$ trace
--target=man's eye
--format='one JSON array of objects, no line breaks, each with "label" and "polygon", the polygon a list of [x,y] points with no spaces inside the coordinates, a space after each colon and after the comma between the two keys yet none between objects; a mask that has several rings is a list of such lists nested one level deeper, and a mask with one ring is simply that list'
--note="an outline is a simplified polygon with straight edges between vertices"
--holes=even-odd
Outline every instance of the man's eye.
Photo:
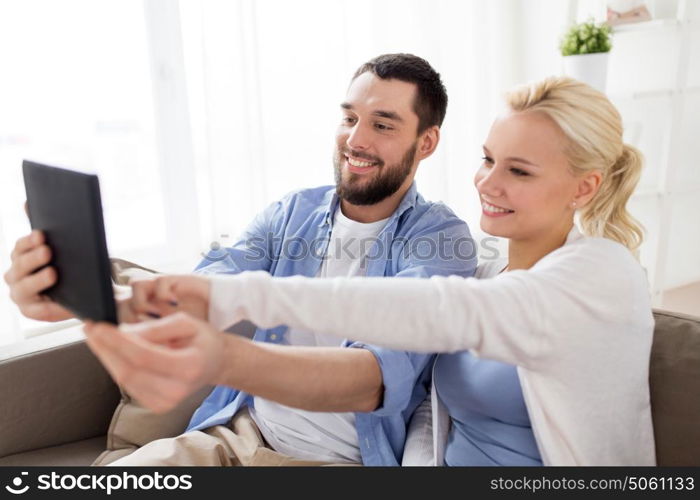
[{"label": "man's eye", "polygon": [[378,130],[386,131],[391,130],[392,130],[392,127],[390,127],[384,124],[380,123],[376,123],[375,126]]},{"label": "man's eye", "polygon": [[356,122],[355,118],[347,116],[344,116],[342,120],[343,123],[346,124],[352,124]]}]

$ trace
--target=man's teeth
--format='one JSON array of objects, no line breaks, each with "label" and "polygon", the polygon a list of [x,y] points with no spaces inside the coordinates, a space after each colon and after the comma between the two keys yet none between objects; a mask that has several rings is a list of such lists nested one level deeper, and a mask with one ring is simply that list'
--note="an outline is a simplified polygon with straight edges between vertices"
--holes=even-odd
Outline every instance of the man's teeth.
[{"label": "man's teeth", "polygon": [[489,212],[498,213],[511,213],[514,211],[498,207],[485,202],[482,202],[482,208],[487,211]]},{"label": "man's teeth", "polygon": [[364,168],[374,165],[374,162],[368,162],[356,160],[349,157],[347,157],[348,163],[353,166],[355,167],[359,167]]}]

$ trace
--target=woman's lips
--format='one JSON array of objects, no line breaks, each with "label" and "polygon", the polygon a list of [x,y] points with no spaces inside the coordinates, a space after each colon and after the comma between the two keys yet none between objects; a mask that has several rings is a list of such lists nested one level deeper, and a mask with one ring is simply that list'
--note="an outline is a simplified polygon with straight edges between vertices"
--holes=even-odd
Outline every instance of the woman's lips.
[{"label": "woman's lips", "polygon": [[508,209],[491,204],[482,200],[482,213],[487,216],[492,217],[503,217],[514,213],[514,210]]}]

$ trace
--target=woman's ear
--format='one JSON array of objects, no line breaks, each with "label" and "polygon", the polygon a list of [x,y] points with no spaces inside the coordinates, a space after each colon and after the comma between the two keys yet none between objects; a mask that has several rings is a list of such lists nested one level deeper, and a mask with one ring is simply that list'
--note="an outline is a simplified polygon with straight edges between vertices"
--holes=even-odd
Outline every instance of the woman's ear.
[{"label": "woman's ear", "polygon": [[574,200],[577,208],[581,208],[587,204],[595,195],[598,191],[602,182],[602,174],[600,170],[593,170],[584,174],[579,180],[576,194]]}]

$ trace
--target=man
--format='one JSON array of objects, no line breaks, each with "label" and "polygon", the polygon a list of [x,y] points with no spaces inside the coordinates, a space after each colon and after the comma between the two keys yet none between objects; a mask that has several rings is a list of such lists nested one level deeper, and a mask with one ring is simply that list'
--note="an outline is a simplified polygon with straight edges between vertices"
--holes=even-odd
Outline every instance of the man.
[{"label": "man", "polygon": [[[230,248],[204,259],[195,270],[200,273],[236,273],[248,270],[264,270],[275,276],[388,276],[472,275],[475,267],[474,253],[464,248],[472,243],[466,224],[443,205],[426,202],[417,192],[413,181],[419,162],[432,154],[438,144],[448,98],[439,76],[425,60],[409,54],[382,55],[361,66],[355,73],[341,107],[342,118],[337,132],[334,162],[336,186],[302,190],[273,203],[253,221],[239,241]],[[281,327],[257,330],[253,340],[286,346],[267,349],[278,361],[244,374],[230,376],[210,394],[194,414],[185,435],[149,443],[115,465],[181,465],[355,463],[370,465],[397,465],[401,459],[408,419],[425,397],[432,355],[393,351],[346,340],[340,347],[335,340]],[[150,356],[130,356],[129,350],[114,349],[98,342],[89,344],[118,382],[143,404],[158,411],[167,410],[187,395],[180,382],[223,382],[194,376],[185,369],[164,375],[159,370],[167,364],[155,349]],[[56,278],[52,271],[31,272],[48,261],[48,248],[20,239],[7,278],[14,299],[26,315],[46,313],[46,320],[61,317],[61,310],[38,294]],[[250,387],[245,393],[232,387]],[[115,329],[115,340],[122,333]]]}]

